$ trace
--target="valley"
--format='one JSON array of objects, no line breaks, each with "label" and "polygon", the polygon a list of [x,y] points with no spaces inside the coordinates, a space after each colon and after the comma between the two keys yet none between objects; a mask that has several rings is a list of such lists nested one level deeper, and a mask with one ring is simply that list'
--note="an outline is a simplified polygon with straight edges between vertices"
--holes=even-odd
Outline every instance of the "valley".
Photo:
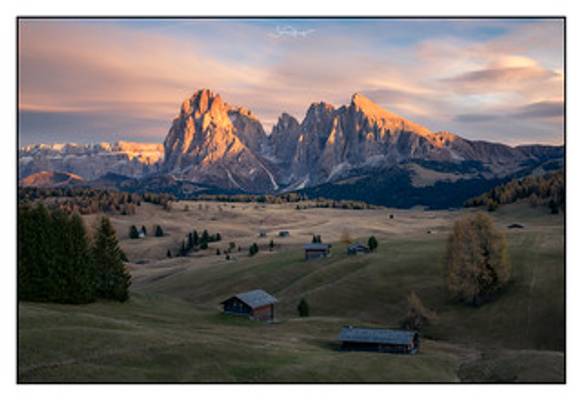
[{"label": "valley", "polygon": [[[446,292],[443,259],[445,242],[455,218],[475,210],[438,211],[386,209],[352,210],[311,208],[298,210],[291,204],[226,203],[179,201],[168,211],[150,204],[141,205],[134,215],[110,216],[128,259],[133,282],[130,302],[121,304],[103,301],[79,306],[20,302],[19,309],[19,380],[26,382],[56,381],[69,382],[155,381],[186,382],[411,382],[530,381],[561,382],[564,378],[564,218],[519,203],[505,206],[490,214],[507,236],[513,272],[511,282],[497,300],[477,308],[451,302]],[[337,352],[336,336],[343,325],[397,327],[406,310],[406,296],[412,289],[439,317],[423,331],[421,351],[415,355]],[[261,287],[278,297],[275,323],[267,324],[221,315],[219,303],[232,294]],[[177,248],[185,235],[193,229],[220,232],[222,240],[186,257],[166,258],[167,248]],[[333,243],[331,256],[323,260],[304,262],[302,245],[310,241],[313,234],[320,234],[324,242]],[[344,239],[365,241],[372,233],[380,241],[377,253],[354,256],[346,256]],[[161,224],[167,236],[132,240],[127,237],[130,225],[145,225],[151,233],[153,224]],[[307,299],[312,313],[306,318],[298,318],[296,307],[301,298]],[[217,248],[224,250],[232,240],[243,250],[231,252],[231,261],[216,253]],[[248,257],[248,245],[256,242],[261,250],[255,257]],[[512,223],[522,224],[525,229],[506,229]],[[289,230],[289,237],[277,237],[280,230]],[[92,224],[94,216],[84,216],[87,225]],[[268,251],[269,240],[275,241],[274,251]]]}]

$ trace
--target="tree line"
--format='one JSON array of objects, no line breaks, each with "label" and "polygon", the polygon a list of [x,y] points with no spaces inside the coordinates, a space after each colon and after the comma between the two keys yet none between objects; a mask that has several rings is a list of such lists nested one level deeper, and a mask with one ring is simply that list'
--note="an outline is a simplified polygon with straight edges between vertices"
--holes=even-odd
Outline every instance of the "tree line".
[{"label": "tree line", "polygon": [[20,206],[18,212],[18,300],[80,304],[92,302],[99,298],[125,302],[129,297],[130,276],[123,262],[126,258],[119,246],[114,229],[107,217],[100,217],[90,239],[82,219],[78,213],[69,214],[59,209],[48,210],[41,202],[34,206]]},{"label": "tree line", "polygon": [[498,186],[487,192],[477,197],[470,199],[465,202],[465,207],[474,207],[485,206],[488,211],[495,211],[499,205],[513,203],[522,199],[527,199],[530,207],[548,207],[551,213],[556,214],[565,209],[565,191],[564,170],[551,173],[541,176],[530,176],[520,179],[515,179],[503,185]]},{"label": "tree line", "polygon": [[234,194],[230,195],[224,194],[206,194],[197,196],[192,200],[213,201],[229,203],[257,203],[276,204],[297,203],[296,209],[321,208],[354,209],[371,209],[379,207],[367,203],[363,201],[349,200],[333,200],[322,198],[309,199],[307,195],[293,192],[277,195],[263,195],[241,194]]},{"label": "tree line", "polygon": [[168,208],[171,201],[175,200],[174,196],[163,193],[146,193],[142,194],[116,191],[116,190],[88,188],[72,188],[70,187],[58,188],[22,187],[18,189],[18,195],[19,203],[23,205],[32,204],[41,201],[51,208],[57,208],[69,214],[76,213],[83,215],[99,213],[114,213],[124,215],[134,215],[137,207],[141,206],[142,202],[147,202]]}]

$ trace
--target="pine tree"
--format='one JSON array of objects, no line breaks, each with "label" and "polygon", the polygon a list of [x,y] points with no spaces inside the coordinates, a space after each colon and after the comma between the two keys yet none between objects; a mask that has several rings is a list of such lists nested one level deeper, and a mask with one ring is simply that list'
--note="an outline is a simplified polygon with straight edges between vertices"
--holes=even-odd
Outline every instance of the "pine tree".
[{"label": "pine tree", "polygon": [[162,237],[164,236],[164,232],[161,226],[159,225],[157,225],[155,229],[155,236],[158,237]]},{"label": "pine tree", "polygon": [[222,238],[221,237],[220,233],[216,233],[215,238],[216,241],[221,241]]},{"label": "pine tree", "polygon": [[208,231],[205,229],[202,234],[201,237],[201,242],[205,242],[208,243],[210,237]]},{"label": "pine tree", "polygon": [[269,243],[269,250],[272,251],[273,251],[273,250],[275,246],[274,241],[271,239]]},{"label": "pine tree", "polygon": [[131,283],[131,278],[124,265],[122,259],[121,252],[115,232],[108,218],[102,216],[98,226],[93,246],[93,255],[95,262],[97,273],[97,295],[101,298],[125,301],[129,298],[129,287]]},{"label": "pine tree", "polygon": [[139,237],[139,232],[136,226],[134,225],[133,224],[130,228],[129,233],[129,238],[132,239],[138,239]]},{"label": "pine tree", "polygon": [[143,224],[141,230],[141,231],[145,237],[147,234],[147,230],[145,226]]},{"label": "pine tree", "polygon": [[193,230],[192,235],[193,233],[193,241],[194,245],[198,245],[200,240],[199,236],[196,230]]},{"label": "pine tree", "polygon": [[62,297],[63,302],[78,304],[86,303],[94,301],[96,296],[96,272],[90,247],[84,224],[79,214],[75,213],[69,220],[66,235],[69,249],[68,249],[66,277],[66,296]]},{"label": "pine tree", "polygon": [[167,258],[172,258],[172,254],[170,250],[168,249],[166,254]]},{"label": "pine tree", "polygon": [[307,302],[304,298],[302,298],[297,307],[298,313],[300,317],[308,317],[310,313],[309,308],[309,306]]},{"label": "pine tree", "polygon": [[372,252],[375,251],[378,246],[378,242],[375,236],[371,236],[368,240],[368,246]]},{"label": "pine tree", "polygon": [[257,244],[255,243],[253,243],[249,248],[249,255],[252,256],[253,256],[259,252],[259,248]]}]

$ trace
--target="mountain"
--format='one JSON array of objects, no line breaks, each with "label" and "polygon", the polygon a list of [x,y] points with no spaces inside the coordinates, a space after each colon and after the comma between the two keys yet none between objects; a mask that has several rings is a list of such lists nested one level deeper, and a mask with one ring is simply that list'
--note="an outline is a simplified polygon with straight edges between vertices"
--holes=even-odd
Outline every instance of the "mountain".
[{"label": "mountain", "polygon": [[[56,146],[36,145],[21,149],[19,159],[21,178],[42,170],[74,173],[98,185],[113,185],[124,189],[169,191],[182,197],[201,192],[248,193],[276,193],[298,190],[312,196],[363,200],[380,204],[407,207],[420,204],[438,208],[461,205],[464,200],[512,178],[563,167],[564,147],[533,145],[512,147],[503,144],[469,140],[448,131],[434,131],[381,107],[360,93],[353,94],[349,104],[338,107],[322,101],[310,105],[301,122],[287,113],[282,113],[270,133],[266,133],[260,121],[249,109],[224,102],[220,95],[202,88],[183,101],[177,116],[172,122],[163,145],[142,145],[125,142],[89,146],[63,145]],[[132,179],[97,179],[108,173],[119,174]]]},{"label": "mountain", "polygon": [[112,144],[106,143],[81,145],[77,144],[57,144],[49,145],[41,144],[25,146],[19,149],[19,177],[22,178],[41,171],[52,171],[75,174],[86,180],[95,179],[109,172],[121,174],[133,177],[139,177],[159,171],[160,162],[163,156],[163,146],[159,144],[128,142],[120,141]]},{"label": "mountain", "polygon": [[63,173],[51,171],[42,171],[30,175],[20,180],[19,185],[25,187],[61,187],[75,184],[83,182],[83,179],[77,175],[69,173]]},{"label": "mountain", "polygon": [[261,157],[261,150],[267,138],[262,126],[254,116],[246,110],[230,106],[222,101],[221,97],[207,90],[201,90],[183,102],[179,115],[174,120],[164,143],[165,157],[162,170],[177,177],[195,182],[208,183],[221,187],[249,192],[265,192],[274,191],[279,188],[266,160]]}]

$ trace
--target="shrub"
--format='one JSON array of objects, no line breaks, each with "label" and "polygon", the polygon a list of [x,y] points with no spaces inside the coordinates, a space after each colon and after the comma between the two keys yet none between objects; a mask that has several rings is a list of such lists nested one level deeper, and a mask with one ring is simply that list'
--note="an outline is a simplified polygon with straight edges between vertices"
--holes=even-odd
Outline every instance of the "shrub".
[{"label": "shrub", "polygon": [[425,307],[421,300],[415,292],[411,291],[407,297],[408,307],[406,316],[401,323],[401,327],[404,329],[420,331],[424,327],[437,318],[436,313]]}]

